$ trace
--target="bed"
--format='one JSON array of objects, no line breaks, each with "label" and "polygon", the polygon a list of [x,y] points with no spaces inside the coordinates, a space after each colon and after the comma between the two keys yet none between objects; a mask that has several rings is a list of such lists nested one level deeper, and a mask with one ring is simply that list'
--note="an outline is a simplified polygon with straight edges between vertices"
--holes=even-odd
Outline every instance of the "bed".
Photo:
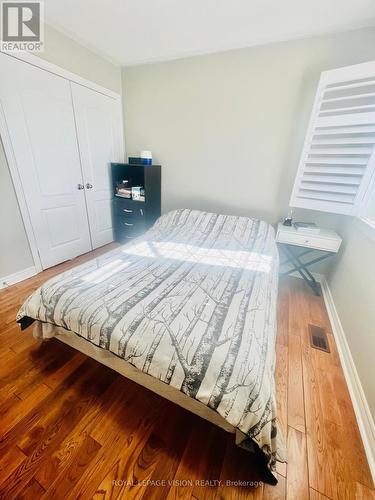
[{"label": "bed", "polygon": [[272,226],[261,220],[182,209],[164,214],[143,236],[98,258],[63,273],[47,281],[29,297],[18,312],[17,319],[23,330],[34,323],[34,336],[45,339],[56,337],[135,381],[236,435],[236,444],[258,454],[266,472],[266,480],[276,484],[275,471],[276,461],[285,461],[284,445],[277,426],[274,382],[277,290],[278,282],[278,256]]}]

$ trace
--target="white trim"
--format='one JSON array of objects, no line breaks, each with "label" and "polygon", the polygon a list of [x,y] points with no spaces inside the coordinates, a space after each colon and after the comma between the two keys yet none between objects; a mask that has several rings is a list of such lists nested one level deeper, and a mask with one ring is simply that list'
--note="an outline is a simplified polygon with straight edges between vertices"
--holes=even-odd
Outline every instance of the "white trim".
[{"label": "white trim", "polygon": [[36,275],[37,273],[35,266],[31,266],[31,267],[25,269],[4,277],[0,278],[0,289],[2,289],[15,284]]},{"label": "white trim", "polygon": [[324,276],[320,279],[322,292],[338,351],[346,382],[348,387],[360,432],[364,446],[368,462],[374,483],[375,483],[375,423],[370,411],[368,403],[366,399],[350,349],[346,339],[345,333],[335,306],[332,294],[326,279]]},{"label": "white trim", "polygon": [[[237,50],[248,49],[255,47],[272,45],[273,44],[286,43],[299,40],[312,39],[322,36],[334,34],[342,34],[363,29],[374,27],[374,22],[371,20],[367,22],[360,23],[356,26],[347,24],[339,26],[333,26],[328,29],[317,30],[313,33],[302,33],[297,31],[287,36],[282,35],[278,36],[272,36],[260,37],[253,41],[229,43],[225,43],[221,45],[213,47],[208,47],[203,49],[187,50],[172,54],[149,57],[142,58],[124,61],[120,63],[122,68],[126,69],[131,67],[149,64],[155,64],[173,61],[200,56],[215,54]],[[49,19],[48,24],[58,31],[69,33],[67,30],[55,27],[55,23]],[[81,41],[79,43],[87,48],[90,48],[90,44]],[[79,38],[75,34],[71,38],[79,42]],[[91,48],[101,56],[101,53],[95,48]]]},{"label": "white trim", "polygon": [[31,53],[23,52],[11,53],[0,51],[3,54],[17,59],[54,74],[96,91],[112,98],[120,100],[122,95],[84,78],[61,67],[43,59]]}]

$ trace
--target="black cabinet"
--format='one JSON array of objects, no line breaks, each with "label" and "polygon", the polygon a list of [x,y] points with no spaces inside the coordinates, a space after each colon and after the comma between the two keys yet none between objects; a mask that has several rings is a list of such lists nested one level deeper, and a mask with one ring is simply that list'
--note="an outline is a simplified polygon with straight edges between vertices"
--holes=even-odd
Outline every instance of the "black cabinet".
[{"label": "black cabinet", "polygon": [[[112,163],[111,166],[113,195],[113,219],[115,238],[119,243],[124,243],[140,235],[152,226],[161,213],[161,167],[158,165],[147,166],[143,165]],[[119,193],[119,186],[122,185],[128,186],[130,192],[133,187],[141,188],[144,193],[144,201],[125,197]]]}]

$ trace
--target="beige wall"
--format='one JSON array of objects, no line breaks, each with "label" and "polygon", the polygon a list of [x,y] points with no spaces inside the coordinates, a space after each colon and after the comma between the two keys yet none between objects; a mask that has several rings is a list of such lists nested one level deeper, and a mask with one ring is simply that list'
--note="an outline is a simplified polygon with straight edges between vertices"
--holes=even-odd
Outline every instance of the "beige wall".
[{"label": "beige wall", "polygon": [[98,84],[115,92],[121,93],[121,71],[120,67],[115,65],[56,30],[46,24],[45,29],[45,51],[36,55],[48,61]]},{"label": "beige wall", "polygon": [[[8,168],[2,147],[0,147],[0,214],[2,223],[0,241],[0,278],[22,270],[33,265],[33,260],[29,248],[12,183]],[[116,92],[121,93],[121,69],[53,29],[46,26],[45,52],[39,56],[44,59]]]},{"label": "beige wall", "polygon": [[343,248],[329,279],[329,283],[334,300],[359,376],[372,413],[375,419],[375,230],[372,238],[361,229],[361,223],[348,218],[341,230],[344,239]]},{"label": "beige wall", "polygon": [[[123,74],[125,133],[128,154],[136,154],[142,149],[152,149],[156,162],[162,163],[162,203],[164,211],[183,206],[239,214],[259,216],[273,223],[285,214],[320,73],[324,70],[375,59],[375,28],[356,31],[262,46],[125,69]],[[336,226],[338,217],[317,215],[317,220],[329,226]]]}]

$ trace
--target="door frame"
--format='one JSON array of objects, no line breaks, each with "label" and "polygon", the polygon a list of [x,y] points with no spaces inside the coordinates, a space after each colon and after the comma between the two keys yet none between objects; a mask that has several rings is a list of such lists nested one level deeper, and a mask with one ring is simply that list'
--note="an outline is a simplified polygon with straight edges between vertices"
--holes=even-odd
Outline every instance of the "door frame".
[{"label": "door frame", "polygon": [[[29,245],[37,274],[43,270],[43,269],[37,246],[37,241],[33,229],[18,170],[9,133],[6,122],[4,111],[0,103],[0,136],[2,141],[7,162],[14,188]],[[17,53],[11,54],[1,51],[0,53],[36,67],[42,70],[50,72],[67,80],[83,86],[117,100],[121,110],[121,119],[120,128],[121,126],[122,148],[121,156],[124,156],[125,148],[122,96],[110,90],[95,83],[36,56],[30,53]]]}]

